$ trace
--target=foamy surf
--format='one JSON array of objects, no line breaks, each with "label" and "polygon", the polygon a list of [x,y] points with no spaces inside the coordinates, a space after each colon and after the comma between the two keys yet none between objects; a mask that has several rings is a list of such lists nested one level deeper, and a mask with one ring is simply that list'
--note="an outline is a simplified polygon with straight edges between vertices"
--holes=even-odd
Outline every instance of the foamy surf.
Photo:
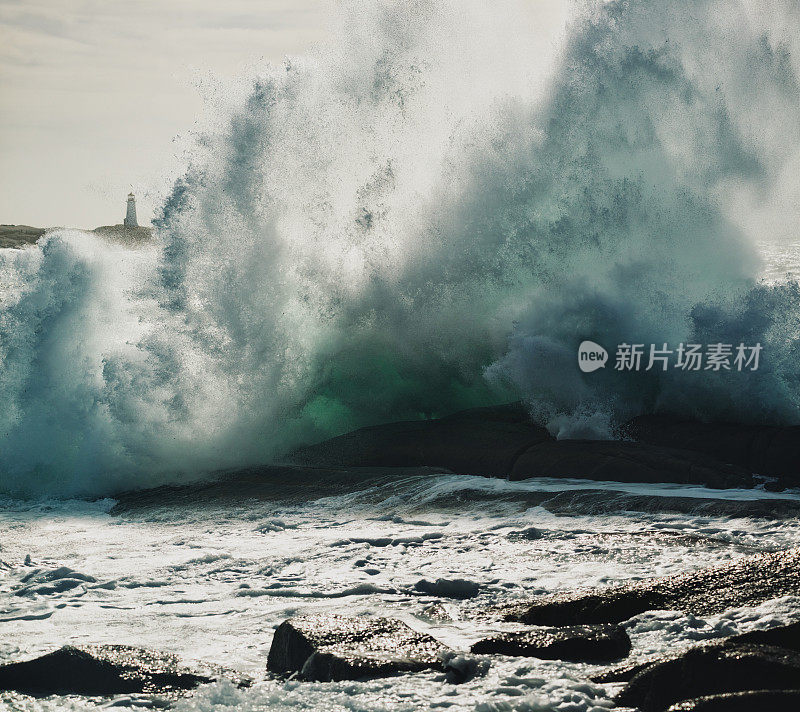
[{"label": "foamy surf", "polygon": [[[300,503],[292,497],[225,507],[162,501],[119,515],[108,514],[114,502],[4,503],[0,515],[4,567],[0,572],[0,616],[6,623],[0,662],[28,658],[64,644],[131,642],[188,659],[221,664],[253,677],[257,684],[245,691],[225,682],[199,688],[190,699],[175,702],[176,709],[221,712],[231,709],[425,709],[438,704],[453,709],[557,709],[568,702],[577,710],[607,710],[619,685],[586,682],[596,665],[492,656],[485,673],[458,686],[444,681],[438,673],[421,673],[382,680],[339,683],[305,683],[261,679],[274,627],[297,611],[394,616],[462,651],[497,625],[485,617],[487,608],[552,592],[561,592],[686,571],[728,562],[755,553],[800,545],[798,520],[619,512],[609,516],[556,515],[523,499],[493,501],[493,482],[444,475],[425,482],[412,478],[381,488],[367,484],[338,494]],[[787,597],[706,617],[658,610],[636,616],[623,623],[634,645],[630,662],[730,635],[785,624],[800,615],[800,599]],[[23,698],[6,692],[5,701],[36,712],[61,708],[64,698]],[[152,697],[120,696],[107,702],[122,708],[154,704]],[[71,698],[72,709],[96,709],[96,702]],[[443,580],[461,582],[429,590],[419,584]],[[441,507],[441,489],[450,492],[450,507]],[[531,489],[536,483],[514,483],[506,486]]]}]

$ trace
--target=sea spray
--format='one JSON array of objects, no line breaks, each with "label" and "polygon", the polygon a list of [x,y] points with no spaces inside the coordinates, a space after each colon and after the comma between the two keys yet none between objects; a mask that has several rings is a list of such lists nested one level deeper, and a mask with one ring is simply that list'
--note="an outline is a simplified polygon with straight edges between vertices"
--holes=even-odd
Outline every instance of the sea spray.
[{"label": "sea spray", "polygon": [[[23,495],[101,494],[196,476],[211,469],[269,461],[304,443],[372,423],[440,415],[464,407],[521,398],[559,436],[607,437],[629,415],[666,408],[699,417],[798,422],[798,294],[796,284],[760,285],[752,211],[769,211],[759,241],[787,239],[787,220],[797,199],[800,57],[797,3],[773,2],[761,13],[742,4],[614,2],[577,10],[555,60],[531,40],[532,9],[526,4],[437,1],[347,3],[334,39],[305,56],[267,67],[221,123],[199,136],[187,171],[164,202],[153,246],[134,253],[69,230],[50,234],[36,248],[0,256],[0,387],[4,406],[0,436],[0,488]],[[764,365],[757,374],[579,372],[574,358],[584,338],[612,348],[617,342],[761,341]]]}]

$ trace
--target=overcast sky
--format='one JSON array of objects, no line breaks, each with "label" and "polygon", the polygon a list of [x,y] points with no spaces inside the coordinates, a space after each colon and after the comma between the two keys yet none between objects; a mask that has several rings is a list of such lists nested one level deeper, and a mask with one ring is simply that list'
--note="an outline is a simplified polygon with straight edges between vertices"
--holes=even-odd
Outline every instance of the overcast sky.
[{"label": "overcast sky", "polygon": [[233,76],[260,59],[280,61],[285,55],[304,53],[312,43],[324,39],[332,10],[329,0],[0,0],[0,223],[89,227],[122,222],[128,190],[136,191],[141,224],[148,223],[165,182],[176,170],[179,147],[172,139],[190,130],[202,107],[197,81],[207,75]]}]

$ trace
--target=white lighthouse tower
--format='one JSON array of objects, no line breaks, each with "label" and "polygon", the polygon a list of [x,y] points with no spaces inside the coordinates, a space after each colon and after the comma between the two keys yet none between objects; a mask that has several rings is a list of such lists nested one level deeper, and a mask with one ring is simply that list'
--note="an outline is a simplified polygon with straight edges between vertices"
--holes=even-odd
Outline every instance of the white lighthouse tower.
[{"label": "white lighthouse tower", "polygon": [[126,216],[124,220],[124,226],[129,227],[138,227],[136,212],[135,197],[133,193],[129,193],[127,199],[127,207]]}]

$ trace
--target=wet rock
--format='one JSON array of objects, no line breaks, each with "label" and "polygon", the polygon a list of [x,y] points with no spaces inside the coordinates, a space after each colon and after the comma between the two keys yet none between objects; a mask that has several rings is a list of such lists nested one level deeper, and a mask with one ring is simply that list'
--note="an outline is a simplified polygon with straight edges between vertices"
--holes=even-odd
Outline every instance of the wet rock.
[{"label": "wet rock", "polygon": [[765,476],[763,484],[763,490],[770,492],[784,492],[791,484],[781,478],[766,478]]},{"label": "wet rock", "polygon": [[626,682],[631,680],[635,675],[650,665],[656,662],[662,662],[671,659],[667,656],[653,656],[640,663],[619,665],[605,670],[600,673],[590,676],[590,681],[603,684],[609,683]]},{"label": "wet rock", "polygon": [[525,450],[516,460],[509,474],[511,481],[536,477],[564,477],[602,481],[695,484],[699,483],[716,488],[750,488],[754,486],[752,474],[744,468],[728,464],[692,451],[653,446],[645,443],[612,441],[561,440],[541,442]]},{"label": "wet rock", "polygon": [[707,615],[746,605],[753,605],[785,595],[794,595],[800,588],[800,548],[785,551],[761,554],[721,566],[681,575],[653,579],[586,592],[562,594],[544,597],[524,606],[514,606],[505,611],[506,619],[530,624],[559,626],[576,624],[617,623],[649,610],[676,610],[697,615]]},{"label": "wet rock", "polygon": [[800,482],[800,427],[762,426],[727,423],[705,423],[669,416],[648,415],[635,418],[626,425],[626,432],[638,441],[703,453],[723,462],[732,463],[762,475],[776,476],[791,486],[798,486]]},{"label": "wet rock", "polygon": [[723,642],[729,645],[752,644],[770,645],[800,652],[800,622],[796,622],[788,625],[776,627],[765,630],[756,630],[730,637]]},{"label": "wet rock", "polygon": [[295,452],[290,460],[298,465],[331,467],[335,466],[354,467],[371,466],[392,467],[423,466],[441,467],[457,473],[490,476],[507,476],[519,454],[534,444],[553,439],[546,430],[531,423],[527,414],[518,404],[508,406],[474,409],[439,419],[391,423],[361,429]]},{"label": "wet rock", "polygon": [[180,665],[177,657],[159,652],[126,646],[65,646],[54,652],[29,660],[7,664],[0,667],[0,691],[15,691],[36,696],[73,694],[92,696],[101,696],[130,693],[166,693],[192,689],[200,684],[211,682],[220,676],[211,670],[198,672],[186,669]]},{"label": "wet rock", "polygon": [[448,650],[429,635],[418,633],[400,621],[383,618],[351,617],[332,615],[312,615],[286,620],[276,629],[268,657],[267,670],[279,675],[297,674],[302,679],[317,681],[332,681],[382,677],[434,668],[442,670],[442,655]]},{"label": "wet rock", "polygon": [[791,690],[757,690],[738,693],[705,696],[684,701],[671,706],[667,712],[797,712],[800,708],[800,692]]},{"label": "wet rock", "polygon": [[[188,505],[211,501],[235,504],[253,499],[272,501],[304,501],[375,479],[434,474],[446,472],[518,479],[544,476],[631,482],[670,482],[727,488],[753,487],[755,481],[748,467],[695,449],[668,447],[655,442],[556,440],[545,429],[532,422],[524,407],[518,403],[470,410],[437,419],[390,423],[361,429],[299,450],[286,457],[291,464],[269,465],[208,474],[210,480],[188,486],[165,486],[148,490],[116,494],[118,503],[110,512],[115,515],[176,502]],[[647,508],[647,498],[630,499],[630,508]],[[672,506],[683,512],[693,502],[676,498]]]},{"label": "wet rock", "polygon": [[620,491],[600,490],[572,490],[557,493],[541,501],[540,506],[554,514],[587,515],[602,515],[626,511],[659,513],[664,512],[681,513],[703,516],[755,517],[771,519],[789,519],[800,518],[800,503],[794,500],[785,499],[779,500],[771,499],[738,500],[701,497],[688,497],[636,495]]},{"label": "wet rock", "polygon": [[462,600],[475,597],[479,592],[479,585],[475,582],[462,579],[449,579],[439,578],[432,582],[424,579],[416,583],[414,587],[416,591],[425,593],[431,595]]},{"label": "wet rock", "polygon": [[699,484],[721,488],[751,487],[755,484],[748,470],[693,451],[655,446],[647,443],[612,441],[556,440],[543,428],[531,422],[526,410],[518,403],[504,406],[478,408],[433,420],[399,422],[364,428],[297,451],[290,458],[294,464],[319,467],[405,467],[418,466],[441,467],[456,473],[503,477],[517,480],[535,477],[563,477],[630,482],[669,482]]},{"label": "wet rock", "polygon": [[[737,646],[750,644],[759,645],[770,645],[800,652],[800,621],[784,626],[775,627],[765,630],[757,630],[705,643],[703,647],[710,647]],[[604,671],[590,678],[593,682],[606,683],[629,681],[639,672],[654,664],[666,662],[674,657],[669,655],[656,655],[632,665],[622,665]]]},{"label": "wet rock", "polygon": [[540,539],[543,535],[542,531],[534,527],[530,527],[525,529],[509,532],[507,538],[512,541],[531,541]]},{"label": "wet rock", "polygon": [[625,630],[619,625],[587,625],[503,633],[477,642],[471,648],[471,652],[481,654],[493,653],[512,656],[533,657],[551,660],[562,660],[578,662],[603,662],[620,659],[628,655],[631,649],[631,642]]},{"label": "wet rock", "polygon": [[743,645],[697,646],[675,658],[648,666],[634,676],[614,701],[619,705],[638,708],[645,712],[661,712],[677,702],[705,696],[754,690],[800,690],[800,653],[772,646]]}]

